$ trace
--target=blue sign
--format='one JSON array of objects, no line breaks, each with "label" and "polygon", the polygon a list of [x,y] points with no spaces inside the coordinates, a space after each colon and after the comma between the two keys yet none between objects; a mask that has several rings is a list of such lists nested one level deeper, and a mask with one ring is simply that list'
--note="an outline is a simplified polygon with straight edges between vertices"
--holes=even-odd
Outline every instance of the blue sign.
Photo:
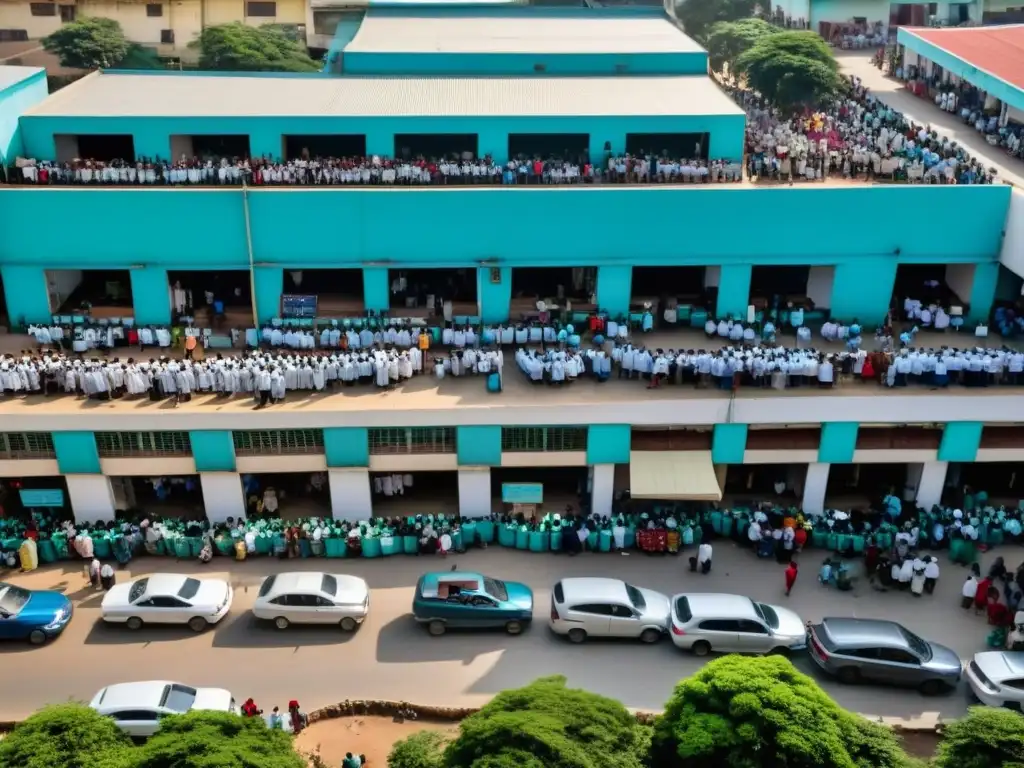
[{"label": "blue sign", "polygon": [[315,318],[317,311],[317,295],[303,295],[287,294],[282,296],[282,316],[286,318]]},{"label": "blue sign", "polygon": [[22,504],[25,508],[38,507],[64,507],[64,491],[59,489],[47,490],[30,490],[22,489],[19,493]]},{"label": "blue sign", "polygon": [[517,504],[541,504],[543,501],[543,484],[517,483],[502,483],[502,500],[504,503]]}]

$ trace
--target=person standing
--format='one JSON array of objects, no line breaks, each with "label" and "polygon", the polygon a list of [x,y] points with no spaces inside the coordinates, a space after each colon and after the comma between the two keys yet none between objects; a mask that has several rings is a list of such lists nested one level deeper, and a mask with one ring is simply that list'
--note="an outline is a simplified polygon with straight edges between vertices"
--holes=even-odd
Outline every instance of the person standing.
[{"label": "person standing", "polygon": [[698,564],[702,574],[707,574],[710,572],[712,564],[712,547],[710,543],[704,540],[699,547],[698,552]]},{"label": "person standing", "polygon": [[796,561],[791,561],[785,570],[785,582],[786,590],[785,594],[789,596],[797,578],[798,572],[798,567]]}]

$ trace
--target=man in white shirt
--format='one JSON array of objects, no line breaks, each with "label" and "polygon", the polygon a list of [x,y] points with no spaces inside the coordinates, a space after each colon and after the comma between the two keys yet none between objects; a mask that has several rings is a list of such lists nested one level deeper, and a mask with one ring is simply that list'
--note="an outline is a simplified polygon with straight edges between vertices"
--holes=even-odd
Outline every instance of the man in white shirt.
[{"label": "man in white shirt", "polygon": [[697,562],[701,573],[706,575],[710,572],[712,564],[712,547],[709,542],[703,541],[698,550]]}]

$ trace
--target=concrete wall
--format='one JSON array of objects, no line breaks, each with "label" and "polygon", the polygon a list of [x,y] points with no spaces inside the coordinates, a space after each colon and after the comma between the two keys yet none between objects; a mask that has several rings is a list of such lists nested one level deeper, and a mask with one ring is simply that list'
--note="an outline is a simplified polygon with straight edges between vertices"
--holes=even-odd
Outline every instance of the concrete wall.
[{"label": "concrete wall", "polygon": [[1015,274],[1024,278],[1024,190],[1014,189],[1011,196],[1004,237],[1000,254],[1000,262]]},{"label": "concrete wall", "polygon": [[689,53],[570,54],[492,53],[483,54],[435,53],[430,54],[410,53],[344,52],[345,74],[374,75],[400,75],[414,72],[422,76],[469,74],[495,76],[531,76],[539,74],[536,67],[543,67],[542,75],[583,75],[588,76],[619,75],[678,75],[705,74],[707,70],[707,53],[702,51]]},{"label": "concrete wall", "polygon": [[[12,77],[8,86],[0,90],[0,163],[10,165],[16,157],[24,154],[22,131],[19,124],[19,116],[32,106],[46,98],[48,94],[48,88],[45,70],[35,67],[4,67],[5,76],[16,75],[21,78]],[[4,7],[0,5],[0,15]]]}]

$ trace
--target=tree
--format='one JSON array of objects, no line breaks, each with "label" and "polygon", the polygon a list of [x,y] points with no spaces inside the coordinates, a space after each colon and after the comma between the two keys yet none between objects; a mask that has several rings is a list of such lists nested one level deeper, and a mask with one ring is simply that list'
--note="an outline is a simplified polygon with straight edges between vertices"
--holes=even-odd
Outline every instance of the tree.
[{"label": "tree", "polygon": [[1008,710],[983,707],[972,707],[966,716],[946,726],[934,768],[990,768],[994,766],[1024,766],[1024,718],[1018,713]]},{"label": "tree", "polygon": [[423,730],[413,734],[406,738],[394,744],[387,758],[387,768],[444,768],[443,755],[445,743],[445,736],[439,732]]},{"label": "tree", "polygon": [[700,42],[705,42],[711,27],[717,22],[730,22],[752,18],[757,0],[675,0],[675,16],[682,24],[687,34]]},{"label": "tree", "polygon": [[838,71],[838,65],[829,46],[816,33],[809,31],[787,31],[763,37],[736,59],[734,70],[745,77],[749,86],[758,91],[772,102],[788,108],[803,105],[817,105],[823,99],[834,94],[842,87],[842,79]]},{"label": "tree", "polygon": [[61,66],[84,69],[112,68],[123,60],[129,52],[131,46],[118,22],[112,19],[89,17],[63,25],[56,31],[42,40],[43,46],[47,51],[58,56]]},{"label": "tree", "polygon": [[759,18],[751,18],[733,22],[716,22],[710,29],[706,42],[710,62],[714,71],[723,72],[725,63],[729,65],[730,72],[734,71],[733,64],[740,55],[751,48],[763,38],[779,32],[778,28]]},{"label": "tree", "polygon": [[651,768],[723,768],[890,768],[902,768],[909,763],[892,730],[844,710],[832,701],[811,678],[798,672],[788,660],[778,656],[754,658],[731,655],[711,662],[695,675],[678,683],[662,715],[655,720],[648,763]]},{"label": "tree", "polygon": [[173,716],[162,719],[157,733],[136,750],[132,768],[224,768],[228,766],[258,766],[262,768],[307,768],[307,761],[294,750],[292,736],[281,729],[269,729],[262,718],[250,718],[225,712],[195,711],[182,715]]},{"label": "tree", "polygon": [[315,72],[320,70],[320,65],[309,57],[304,47],[291,38],[277,25],[267,25],[255,27],[236,22],[204,28],[197,39],[188,45],[200,51],[200,68],[209,70],[242,71]]},{"label": "tree", "polygon": [[501,692],[482,709],[462,722],[458,736],[447,746],[441,765],[445,768],[587,768],[639,768],[645,741],[643,733],[635,718],[620,702],[581,690],[567,688],[564,677],[541,678],[523,688]]},{"label": "tree", "polygon": [[127,768],[131,765],[132,745],[130,741],[110,718],[98,714],[95,710],[81,704],[61,704],[47,707],[34,714],[18,725],[0,741],[0,764],[6,768]]}]

